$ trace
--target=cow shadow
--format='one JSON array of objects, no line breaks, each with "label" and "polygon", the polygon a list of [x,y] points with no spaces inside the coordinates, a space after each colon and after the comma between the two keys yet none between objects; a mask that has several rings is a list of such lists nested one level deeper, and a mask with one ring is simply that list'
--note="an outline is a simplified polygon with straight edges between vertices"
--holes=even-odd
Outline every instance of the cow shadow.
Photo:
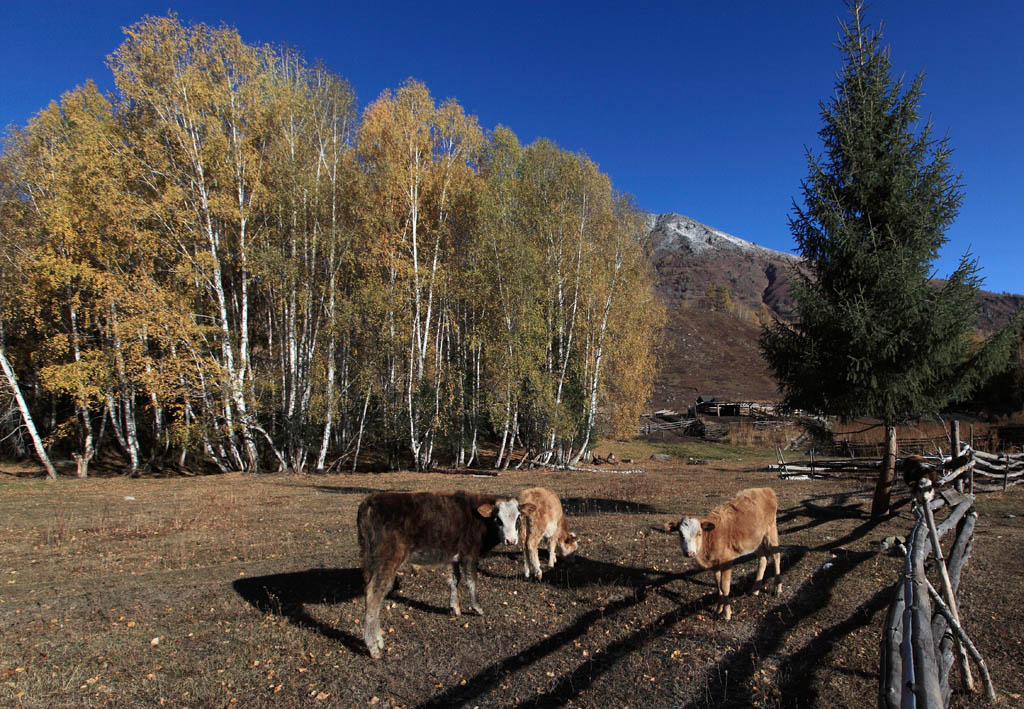
[{"label": "cow shadow", "polygon": [[561,503],[564,514],[571,516],[593,516],[601,514],[657,514],[656,508],[648,504],[624,500],[589,497],[585,498],[571,497],[562,499]]},{"label": "cow shadow", "polygon": [[356,653],[366,653],[363,639],[318,620],[306,610],[306,604],[337,604],[351,601],[363,595],[363,578],[360,568],[332,569],[317,568],[299,572],[286,573],[239,579],[232,583],[233,590],[251,605],[264,614],[283,617],[296,626],[316,631],[325,637],[339,642]]}]

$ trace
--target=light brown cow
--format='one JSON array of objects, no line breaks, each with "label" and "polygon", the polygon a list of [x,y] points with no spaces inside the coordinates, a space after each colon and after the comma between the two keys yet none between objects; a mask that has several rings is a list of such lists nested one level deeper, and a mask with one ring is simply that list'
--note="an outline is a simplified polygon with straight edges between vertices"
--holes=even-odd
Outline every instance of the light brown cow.
[{"label": "light brown cow", "polygon": [[682,550],[689,557],[694,558],[701,567],[714,570],[718,589],[717,611],[728,621],[731,617],[731,606],[729,598],[732,562],[739,556],[753,552],[758,554],[758,567],[754,596],[759,593],[770,554],[773,558],[775,574],[774,580],[775,594],[781,593],[779,543],[776,517],[778,502],[772,488],[753,488],[743,490],[731,500],[713,509],[704,519],[684,518],[675,527],[679,531]]},{"label": "light brown cow", "polygon": [[531,576],[531,567],[538,581],[542,578],[538,555],[538,547],[543,539],[547,539],[549,553],[548,568],[554,567],[556,560],[556,547],[564,558],[576,552],[578,545],[577,536],[568,532],[561,504],[557,494],[547,489],[538,487],[523,490],[519,498],[519,508],[521,515],[520,542],[523,546],[524,562],[524,572],[527,579]]}]

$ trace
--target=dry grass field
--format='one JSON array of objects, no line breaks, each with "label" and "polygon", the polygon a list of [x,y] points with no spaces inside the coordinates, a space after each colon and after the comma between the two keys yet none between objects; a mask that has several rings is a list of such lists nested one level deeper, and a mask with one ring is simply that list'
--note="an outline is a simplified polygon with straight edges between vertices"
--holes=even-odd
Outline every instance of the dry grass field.
[{"label": "dry grass field", "polygon": [[[243,475],[46,482],[14,473],[0,474],[0,705],[34,707],[87,706],[292,706],[875,707],[880,630],[902,562],[877,546],[884,536],[907,533],[912,521],[905,491],[899,491],[895,515],[877,524],[866,517],[871,490],[857,481],[783,481],[759,469],[775,455],[741,448],[674,446],[672,460],[649,460],[655,446],[615,447],[645,472],[508,471],[494,477],[439,473],[393,473],[319,476]],[[370,660],[361,642],[362,590],[354,522],[357,505],[368,492],[385,489],[469,489],[509,495],[536,484],[552,488],[563,497],[570,527],[582,539],[575,563],[561,563],[540,582],[523,580],[519,549],[498,548],[480,564],[479,593],[486,616],[448,616],[446,575],[436,570],[404,571],[382,614],[387,647],[382,661]],[[965,623],[991,667],[1001,706],[1024,706],[1024,577],[1024,490],[980,497],[978,533],[962,587]],[[755,562],[747,561],[734,572],[734,618],[727,624],[712,616],[713,575],[693,568],[661,525],[686,513],[702,513],[743,487],[766,485],[777,491],[783,555],[782,596],[749,595]],[[978,706],[980,698],[955,694],[956,706]],[[706,465],[687,465],[689,455],[708,460]]]}]

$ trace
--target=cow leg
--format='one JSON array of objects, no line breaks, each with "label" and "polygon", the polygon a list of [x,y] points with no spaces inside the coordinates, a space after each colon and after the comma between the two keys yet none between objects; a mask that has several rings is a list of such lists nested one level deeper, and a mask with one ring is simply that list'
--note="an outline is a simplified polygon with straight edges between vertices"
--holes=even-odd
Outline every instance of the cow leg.
[{"label": "cow leg", "polygon": [[385,597],[392,587],[396,572],[403,559],[390,555],[385,557],[386,561],[377,563],[374,568],[368,575],[369,580],[366,585],[364,629],[364,640],[371,657],[375,659],[380,658],[384,645],[383,636],[380,625],[379,617],[382,604]]},{"label": "cow leg", "polygon": [[779,538],[777,524],[773,521],[768,530],[768,536],[769,548],[767,551],[772,554],[775,575],[774,578],[774,595],[780,595],[782,590],[781,581],[781,554],[779,544]]},{"label": "cow leg", "polygon": [[716,580],[718,581],[719,603],[719,612],[724,618],[727,621],[731,619],[731,600],[729,597],[731,582],[731,565],[727,565],[720,570],[716,572]]},{"label": "cow leg", "polygon": [[548,538],[549,559],[548,564],[548,568],[553,568],[556,563],[556,549],[557,545],[556,541],[557,533]]},{"label": "cow leg", "polygon": [[762,541],[758,549],[758,567],[755,579],[755,583],[753,595],[758,596],[763,586],[763,580],[768,562],[768,556],[770,549],[770,545],[766,536]]},{"label": "cow leg", "polygon": [[460,578],[459,562],[453,562],[449,568],[448,583],[450,590],[450,610],[453,615],[457,617],[461,615],[461,610],[459,600],[458,586]]},{"label": "cow leg", "polygon": [[477,560],[472,558],[460,560],[461,570],[466,582],[469,591],[470,601],[470,606],[477,615],[484,615],[484,611],[478,602],[476,592],[476,582]]},{"label": "cow leg", "polygon": [[542,536],[536,528],[531,528],[529,537],[527,541],[527,548],[529,556],[529,563],[538,581],[542,580],[542,572],[539,560],[539,545],[543,539]]},{"label": "cow leg", "polygon": [[526,579],[530,578],[532,569],[531,558],[531,538],[533,530],[529,518],[524,516],[521,524],[520,533],[520,542],[523,547],[523,555],[524,573]]}]

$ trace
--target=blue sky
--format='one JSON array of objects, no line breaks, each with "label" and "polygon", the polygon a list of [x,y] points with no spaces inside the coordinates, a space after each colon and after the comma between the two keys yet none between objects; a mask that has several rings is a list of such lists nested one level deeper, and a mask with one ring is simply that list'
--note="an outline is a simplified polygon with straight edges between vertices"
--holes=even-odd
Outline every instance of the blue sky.
[{"label": "blue sky", "polygon": [[[312,60],[319,59],[352,82],[361,106],[411,76],[424,81],[438,100],[453,96],[487,128],[507,124],[525,143],[544,136],[571,150],[585,152],[648,212],[680,212],[737,236],[787,252],[794,246],[786,221],[806,173],[805,146],[818,154],[819,102],[830,97],[841,61],[834,45],[843,3],[803,0],[706,2],[474,2],[284,2],[207,0],[203,2],[69,2],[1,0],[0,17],[0,125],[21,124],[53,98],[92,77],[103,88],[113,87],[104,58],[122,42],[121,28],[147,15],[177,11],[183,21],[236,26],[245,42],[290,45]],[[968,248],[979,259],[988,290],[1024,293],[1024,242],[1021,213],[1024,202],[1024,46],[1018,36],[1024,21],[1024,4],[1016,1],[878,0],[869,8],[868,21],[883,20],[895,70],[909,77],[926,72],[921,114],[931,116],[938,134],[949,133],[955,168],[963,174],[967,198],[936,267],[940,276],[948,274]]]}]

